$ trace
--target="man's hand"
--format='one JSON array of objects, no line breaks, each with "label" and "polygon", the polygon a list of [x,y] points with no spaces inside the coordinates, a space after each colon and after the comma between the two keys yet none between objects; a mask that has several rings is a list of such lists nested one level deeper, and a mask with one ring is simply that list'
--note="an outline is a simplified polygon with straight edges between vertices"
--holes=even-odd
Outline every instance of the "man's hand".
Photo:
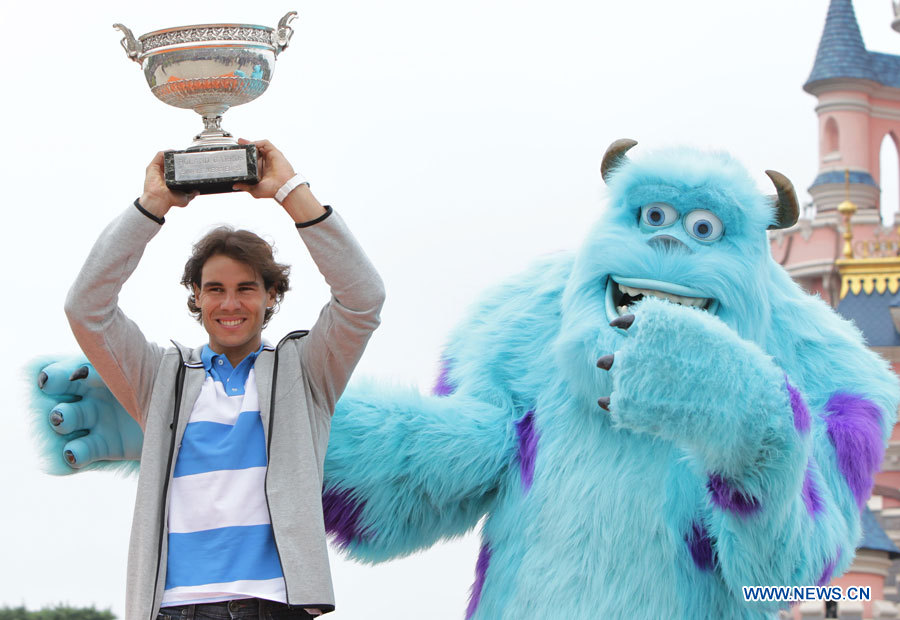
[{"label": "man's hand", "polygon": [[287,181],[295,175],[293,168],[282,152],[272,145],[268,140],[251,141],[241,138],[237,142],[242,145],[253,144],[257,147],[258,157],[258,167],[260,179],[257,184],[248,184],[238,183],[233,186],[235,190],[248,192],[255,198],[273,198],[280,187]]},{"label": "man's hand", "polygon": [[[237,183],[232,187],[236,190],[247,192],[256,198],[273,198],[282,185],[295,175],[294,169],[281,151],[274,147],[268,140],[250,141],[240,138],[239,144],[253,144],[257,147],[258,157],[259,182],[253,185]],[[327,212],[310,191],[308,185],[303,184],[294,189],[283,201],[282,206],[295,222],[301,223],[313,220]]]},{"label": "man's hand", "polygon": [[186,193],[178,191],[172,191],[165,185],[164,170],[164,152],[158,152],[146,169],[143,194],[138,201],[145,210],[162,219],[171,207],[185,207],[199,192]]}]

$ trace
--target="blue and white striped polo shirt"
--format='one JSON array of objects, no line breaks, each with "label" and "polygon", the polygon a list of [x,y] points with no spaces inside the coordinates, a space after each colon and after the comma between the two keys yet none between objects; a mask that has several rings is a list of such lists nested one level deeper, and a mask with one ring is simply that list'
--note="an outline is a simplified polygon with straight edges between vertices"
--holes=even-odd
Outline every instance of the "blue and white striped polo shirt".
[{"label": "blue and white striped polo shirt", "polygon": [[250,597],[286,602],[285,584],[275,545],[264,489],[267,457],[253,366],[262,346],[233,368],[225,355],[218,355],[205,345],[201,356],[207,375],[186,427],[172,479],[168,523],[168,559],[163,606],[211,602]]}]

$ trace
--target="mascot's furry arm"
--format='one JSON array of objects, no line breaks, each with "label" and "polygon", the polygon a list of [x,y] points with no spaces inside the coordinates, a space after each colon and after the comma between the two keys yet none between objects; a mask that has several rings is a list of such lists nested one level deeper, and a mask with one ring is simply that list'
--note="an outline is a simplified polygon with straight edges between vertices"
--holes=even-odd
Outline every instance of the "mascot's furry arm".
[{"label": "mascot's furry arm", "polygon": [[498,480],[513,459],[515,444],[509,413],[504,409],[464,395],[441,399],[422,397],[416,390],[397,390],[387,394],[383,388],[352,389],[339,401],[327,455],[323,506],[327,529],[339,546],[350,549],[355,558],[376,562],[434,544],[440,538],[464,534],[484,515],[497,492]]},{"label": "mascot's furry arm", "polygon": [[[520,484],[530,487],[534,474],[535,443],[533,406],[536,398],[534,362],[551,342],[557,330],[547,329],[547,317],[559,304],[562,276],[570,260],[546,262],[490,293],[450,340],[433,396],[422,396],[416,391],[354,384],[337,403],[326,460],[324,502],[326,525],[338,544],[359,560],[376,561],[402,555],[471,529],[482,516],[509,502],[507,495],[521,496]],[[485,366],[486,351],[496,360]]]},{"label": "mascot's furry arm", "polygon": [[[620,140],[604,156],[603,172],[610,189],[610,207],[577,254],[554,257],[493,291],[450,338],[435,396],[422,396],[410,390],[355,385],[338,401],[326,463],[324,501],[326,525],[351,555],[370,561],[396,556],[466,530],[486,514],[468,616],[486,619],[544,615],[578,618],[608,617],[755,618],[769,615],[776,604],[745,603],[741,585],[813,585],[843,571],[851,563],[860,528],[860,511],[871,489],[900,400],[896,376],[863,343],[858,332],[820,301],[805,294],[770,257],[765,228],[790,226],[797,218],[797,202],[788,180],[772,172],[778,195],[775,211],[739,164],[726,155],[673,148],[630,162],[623,153],[635,143]],[[64,381],[76,368],[69,365],[58,370]],[[101,444],[87,458],[103,457]]]}]

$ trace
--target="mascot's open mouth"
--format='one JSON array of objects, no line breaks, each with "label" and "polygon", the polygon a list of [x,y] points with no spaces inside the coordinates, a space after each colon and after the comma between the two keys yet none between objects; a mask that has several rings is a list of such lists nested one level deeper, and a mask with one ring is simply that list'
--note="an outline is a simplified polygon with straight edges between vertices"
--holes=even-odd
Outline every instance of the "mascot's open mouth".
[{"label": "mascot's open mouth", "polygon": [[647,279],[609,276],[606,291],[606,311],[610,321],[617,317],[632,312],[631,306],[645,296],[652,296],[685,306],[694,307],[716,314],[719,305],[717,300],[704,296],[702,292],[682,285]]}]

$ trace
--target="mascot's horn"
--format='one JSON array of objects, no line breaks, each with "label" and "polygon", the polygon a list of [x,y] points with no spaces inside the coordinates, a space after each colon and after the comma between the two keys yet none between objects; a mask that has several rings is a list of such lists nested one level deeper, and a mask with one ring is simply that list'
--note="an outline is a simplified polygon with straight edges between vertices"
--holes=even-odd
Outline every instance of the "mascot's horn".
[{"label": "mascot's horn", "polygon": [[799,217],[799,205],[796,193],[790,180],[779,172],[772,170],[765,170],[766,173],[772,181],[775,186],[777,192],[777,196],[772,196],[776,213],[776,221],[767,227],[771,230],[788,228],[796,223]]},{"label": "mascot's horn", "polygon": [[[767,170],[766,173],[772,181],[775,186],[777,194],[772,197],[776,213],[776,221],[767,228],[769,229],[779,229],[788,228],[796,223],[799,217],[799,204],[794,187],[790,180],[782,174],[773,170]],[[609,176],[614,169],[620,166],[627,160],[626,152],[638,143],[634,140],[625,138],[616,140],[607,148],[601,163],[601,175],[605,182],[609,182]]]},{"label": "mascot's horn", "polygon": [[612,170],[620,166],[627,159],[626,152],[637,144],[636,140],[627,139],[619,139],[613,142],[607,149],[603,157],[601,164],[601,175],[604,181],[608,183],[610,174]]}]

